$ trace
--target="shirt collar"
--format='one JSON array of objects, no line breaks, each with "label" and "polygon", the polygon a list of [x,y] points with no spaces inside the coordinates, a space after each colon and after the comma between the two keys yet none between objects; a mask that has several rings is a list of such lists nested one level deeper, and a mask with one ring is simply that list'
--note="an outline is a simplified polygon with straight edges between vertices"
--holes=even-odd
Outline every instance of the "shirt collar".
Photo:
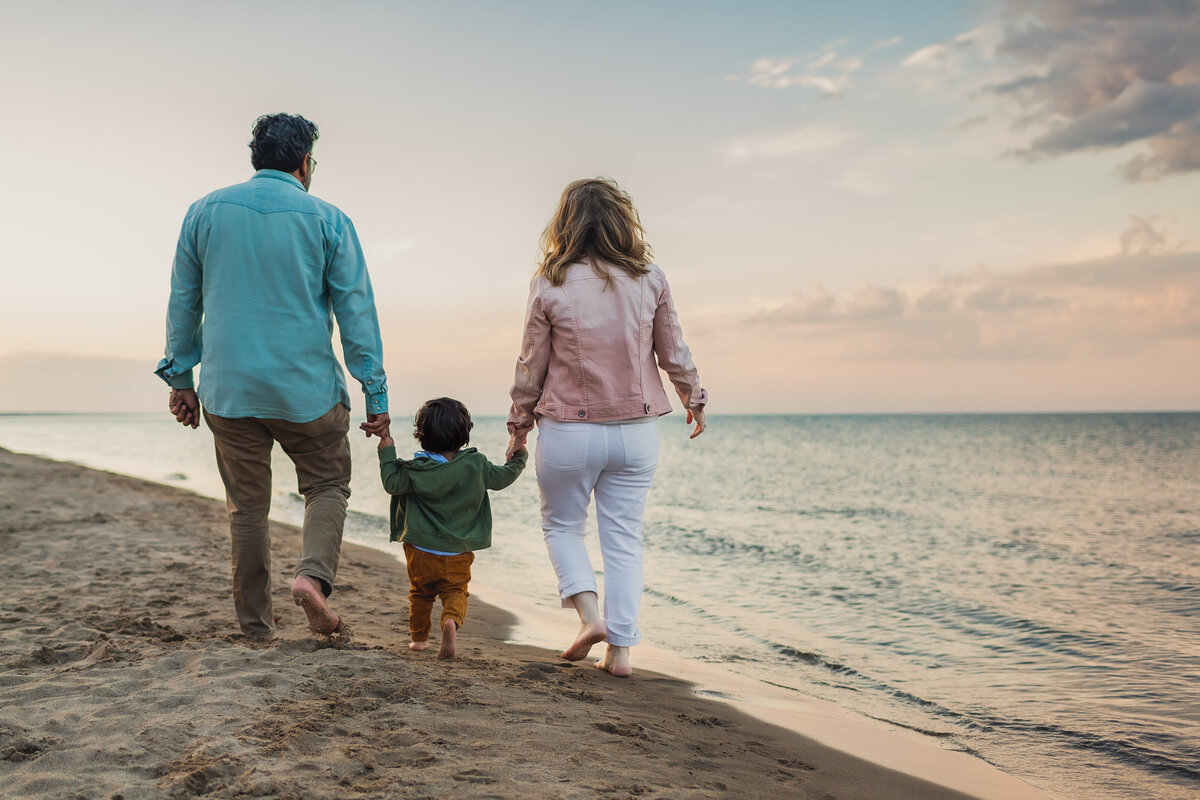
[{"label": "shirt collar", "polygon": [[434,453],[423,450],[419,450],[414,453],[414,458],[418,458],[422,457],[430,459],[438,463],[448,463],[448,459],[439,453]]},{"label": "shirt collar", "polygon": [[303,184],[293,175],[281,171],[270,169],[260,169],[252,176],[251,180],[258,179],[269,179],[280,180],[291,183],[298,188],[304,190]]}]

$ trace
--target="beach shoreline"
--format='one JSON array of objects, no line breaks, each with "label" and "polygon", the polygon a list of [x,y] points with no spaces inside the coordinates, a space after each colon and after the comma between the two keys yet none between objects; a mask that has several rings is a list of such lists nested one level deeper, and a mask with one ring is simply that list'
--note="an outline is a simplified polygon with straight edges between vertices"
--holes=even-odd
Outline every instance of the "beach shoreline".
[{"label": "beach shoreline", "polygon": [[[20,797],[227,797],[454,796],[463,797],[722,796],[733,790],[746,797],[1037,797],[1045,795],[976,759],[917,743],[930,760],[911,769],[934,780],[922,780],[760,719],[699,693],[676,675],[654,671],[662,660],[647,651],[634,678],[623,682],[585,665],[567,664],[545,649],[517,643],[530,623],[502,608],[473,601],[454,663],[407,651],[407,586],[402,565],[386,552],[347,543],[332,603],[351,625],[349,642],[310,636],[301,613],[286,598],[298,532],[290,526],[272,523],[278,637],[269,644],[254,643],[237,634],[228,593],[228,548],[224,504],[173,487],[0,450],[0,504],[10,603],[0,627],[0,780]],[[837,726],[813,706],[789,727]],[[946,757],[971,761],[967,788]],[[958,784],[966,795],[934,784]]]}]

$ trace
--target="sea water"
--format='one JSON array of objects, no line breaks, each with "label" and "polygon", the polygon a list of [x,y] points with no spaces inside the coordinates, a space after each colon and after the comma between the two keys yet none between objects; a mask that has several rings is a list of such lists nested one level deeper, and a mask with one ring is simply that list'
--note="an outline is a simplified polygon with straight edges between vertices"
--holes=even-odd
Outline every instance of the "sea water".
[{"label": "sea water", "polygon": [[[943,746],[970,751],[1059,798],[1194,798],[1200,795],[1200,413],[918,416],[713,416],[705,435],[691,442],[678,413],[659,421],[662,457],[645,516],[644,638],[660,647],[927,734]],[[0,416],[0,446],[179,485],[211,496],[223,496],[207,431],[184,430],[164,415]],[[539,500],[532,467],[513,487],[493,495],[494,547],[476,558],[476,581],[552,608],[559,605],[539,526]],[[356,436],[348,540],[387,549],[387,498],[378,485],[374,441]],[[276,450],[275,516],[296,523],[303,510],[289,462]],[[507,436],[500,418],[477,418],[472,444],[500,461]],[[405,424],[396,424],[397,442],[406,450]],[[594,534],[589,544],[600,569]]]}]

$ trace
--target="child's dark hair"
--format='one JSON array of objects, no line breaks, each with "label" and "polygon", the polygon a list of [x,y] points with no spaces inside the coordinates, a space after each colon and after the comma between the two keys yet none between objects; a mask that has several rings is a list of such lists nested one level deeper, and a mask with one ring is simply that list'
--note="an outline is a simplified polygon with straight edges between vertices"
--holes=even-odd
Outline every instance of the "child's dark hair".
[{"label": "child's dark hair", "polygon": [[443,397],[427,401],[417,412],[414,427],[414,436],[426,451],[436,453],[456,452],[469,442],[469,434],[473,426],[470,414],[466,407],[460,402],[451,398]]}]

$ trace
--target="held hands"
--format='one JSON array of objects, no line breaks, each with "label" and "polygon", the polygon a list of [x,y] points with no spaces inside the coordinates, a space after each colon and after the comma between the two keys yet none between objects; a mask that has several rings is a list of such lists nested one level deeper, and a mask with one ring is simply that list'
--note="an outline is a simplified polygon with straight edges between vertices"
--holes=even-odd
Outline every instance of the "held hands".
[{"label": "held hands", "polygon": [[382,437],[389,434],[390,424],[390,415],[386,412],[377,414],[367,413],[366,422],[360,424],[360,429],[364,431],[367,438],[373,435]]},{"label": "held hands", "polygon": [[390,430],[386,430],[381,434],[379,434],[379,438],[378,449],[381,450],[388,447],[394,447],[395,443],[393,439],[390,435]]},{"label": "held hands", "polygon": [[505,452],[506,456],[506,460],[511,460],[516,452],[525,449],[529,430],[519,433],[514,433],[510,436],[510,440]]},{"label": "held hands", "polygon": [[194,389],[188,388],[186,389],[172,389],[169,398],[169,409],[176,420],[186,427],[197,428],[199,423],[200,411],[200,404]]},{"label": "held hands", "polygon": [[704,409],[695,409],[697,410],[688,409],[686,420],[687,424],[692,424],[694,420],[696,427],[689,437],[689,439],[694,439],[702,433],[703,433],[706,427],[706,417]]}]

